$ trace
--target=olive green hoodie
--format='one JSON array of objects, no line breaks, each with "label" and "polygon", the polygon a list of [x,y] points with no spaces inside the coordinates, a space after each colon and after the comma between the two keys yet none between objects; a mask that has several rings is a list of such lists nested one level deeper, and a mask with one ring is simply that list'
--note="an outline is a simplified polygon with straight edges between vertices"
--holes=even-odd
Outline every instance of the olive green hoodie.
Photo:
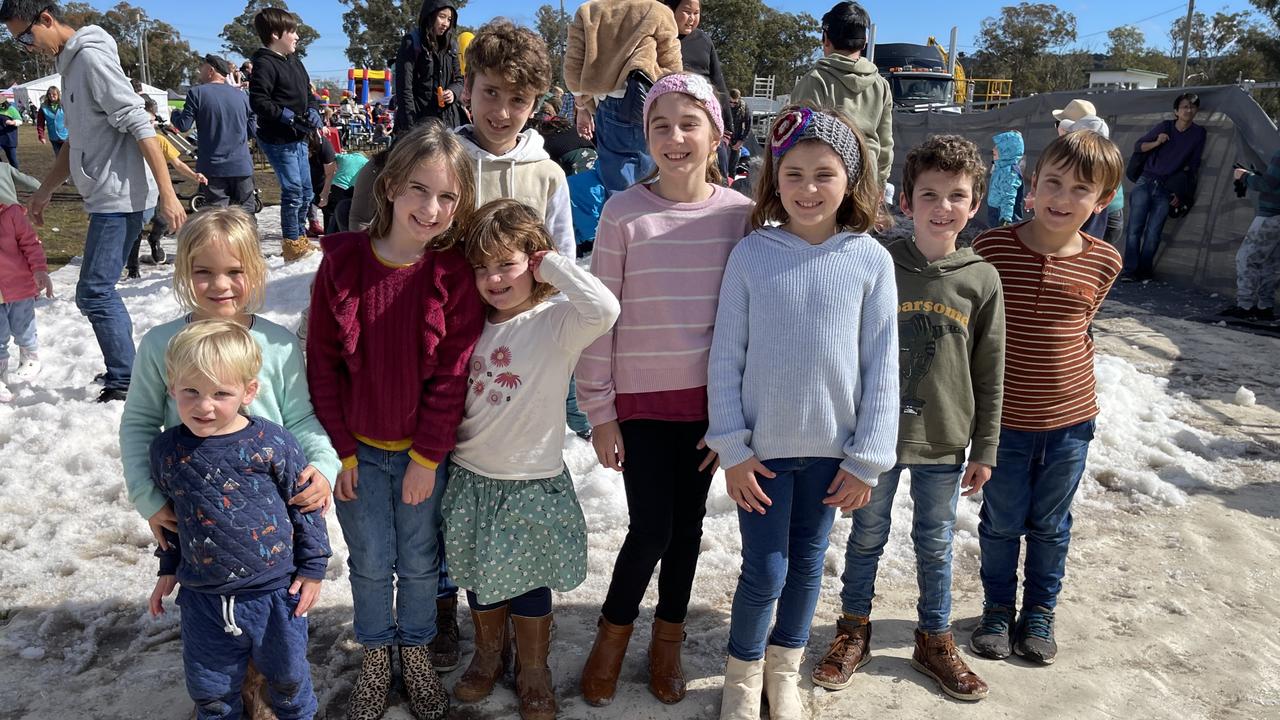
[{"label": "olive green hoodie", "polygon": [[893,142],[892,127],[893,105],[891,90],[887,80],[881,76],[875,64],[864,58],[853,59],[845,55],[834,53],[820,59],[807,74],[799,78],[791,94],[791,102],[807,102],[820,107],[839,109],[863,132],[876,167],[880,184],[888,183],[893,159]]},{"label": "olive green hoodie", "polygon": [[995,466],[999,436],[1004,374],[1005,316],[1000,280],[996,269],[967,247],[930,263],[911,240],[898,240],[888,247],[894,262],[898,295],[900,398],[898,464],[959,464],[965,461],[965,448],[972,446],[967,459]]}]

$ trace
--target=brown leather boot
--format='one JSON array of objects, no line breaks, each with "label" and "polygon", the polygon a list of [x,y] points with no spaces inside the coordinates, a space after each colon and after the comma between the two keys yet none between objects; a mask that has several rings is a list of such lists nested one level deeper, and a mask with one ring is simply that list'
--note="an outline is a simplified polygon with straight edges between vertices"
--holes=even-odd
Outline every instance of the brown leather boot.
[{"label": "brown leather boot", "polygon": [[917,629],[915,633],[915,647],[911,661],[913,667],[937,681],[943,691],[956,699],[974,701],[987,697],[989,690],[987,684],[967,666],[961,657],[956,646],[951,632],[931,634]]},{"label": "brown leather boot", "polygon": [[516,688],[520,703],[520,715],[523,720],[554,720],[557,709],[551,672],[548,663],[552,618],[550,613],[541,617],[511,616],[516,644]]},{"label": "brown leather boot", "polygon": [[590,654],[583,668],[581,679],[581,687],[584,698],[593,706],[604,706],[609,704],[615,695],[618,679],[628,643],[633,631],[633,625],[614,625],[602,617],[598,620],[598,631]]},{"label": "brown leather boot", "polygon": [[685,637],[684,623],[671,623],[655,618],[653,624],[652,638],[649,648],[649,687],[653,695],[665,704],[673,704],[679,702],[685,697],[686,688],[681,661],[681,648]]},{"label": "brown leather boot", "polygon": [[871,624],[868,617],[858,617],[852,620],[848,620],[842,617],[837,622],[836,638],[820,662],[815,665],[811,674],[811,680],[815,685],[831,690],[842,690],[852,684],[854,672],[870,661]]},{"label": "brown leather boot", "polygon": [[252,660],[249,661],[242,687],[243,715],[250,720],[277,720],[276,716],[270,703],[266,682],[264,677],[256,667]]},{"label": "brown leather boot", "polygon": [[429,645],[432,665],[438,673],[445,673],[456,669],[460,663],[459,630],[457,619],[457,595],[448,598],[436,600],[437,614],[436,624],[437,634]]},{"label": "brown leather boot", "polygon": [[471,614],[475,633],[475,652],[468,667],[454,688],[454,695],[462,702],[476,702],[488,696],[496,683],[506,671],[509,657],[507,653],[509,605],[504,605],[497,608],[483,611],[471,610]]}]

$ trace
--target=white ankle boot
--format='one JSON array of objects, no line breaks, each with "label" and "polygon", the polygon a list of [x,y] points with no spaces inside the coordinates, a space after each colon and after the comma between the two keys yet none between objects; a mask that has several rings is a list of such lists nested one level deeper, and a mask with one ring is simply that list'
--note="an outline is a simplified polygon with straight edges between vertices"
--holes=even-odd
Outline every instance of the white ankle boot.
[{"label": "white ankle boot", "polygon": [[765,660],[747,661],[740,660],[729,656],[726,667],[720,720],[758,720],[761,708]]},{"label": "white ankle boot", "polygon": [[800,680],[799,669],[805,648],[787,648],[770,644],[766,650],[763,678],[765,694],[769,702],[769,713],[771,720],[802,720],[804,713],[799,684]]},{"label": "white ankle boot", "polygon": [[19,363],[13,374],[14,378],[21,381],[28,382],[35,378],[39,373],[41,369],[41,363],[36,352],[23,350],[20,354]]}]

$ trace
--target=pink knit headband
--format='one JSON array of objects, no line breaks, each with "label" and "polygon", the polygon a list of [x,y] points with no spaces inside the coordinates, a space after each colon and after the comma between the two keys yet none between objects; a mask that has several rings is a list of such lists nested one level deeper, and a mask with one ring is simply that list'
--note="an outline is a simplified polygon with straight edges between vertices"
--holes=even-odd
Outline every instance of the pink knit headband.
[{"label": "pink knit headband", "polygon": [[659,97],[671,92],[683,93],[691,97],[700,104],[710,117],[718,131],[717,138],[724,133],[724,125],[720,105],[713,87],[707,79],[702,76],[688,73],[677,73],[667,75],[658,80],[650,89],[644,103],[643,110],[646,134],[650,109]]}]

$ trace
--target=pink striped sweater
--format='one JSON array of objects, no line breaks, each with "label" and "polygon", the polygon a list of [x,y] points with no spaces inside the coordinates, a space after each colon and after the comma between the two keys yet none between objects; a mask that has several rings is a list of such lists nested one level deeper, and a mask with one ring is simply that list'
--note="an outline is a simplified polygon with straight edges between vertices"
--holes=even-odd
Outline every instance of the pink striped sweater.
[{"label": "pink striped sweater", "polygon": [[647,393],[701,387],[707,385],[707,366],[723,271],[731,249],[750,231],[751,200],[736,192],[716,185],[710,199],[695,203],[674,203],[661,198],[644,185],[636,185],[610,198],[602,211],[590,269],[621,302],[621,316],[612,329],[584,350],[575,373],[579,403],[593,426],[617,419],[615,393]]}]

